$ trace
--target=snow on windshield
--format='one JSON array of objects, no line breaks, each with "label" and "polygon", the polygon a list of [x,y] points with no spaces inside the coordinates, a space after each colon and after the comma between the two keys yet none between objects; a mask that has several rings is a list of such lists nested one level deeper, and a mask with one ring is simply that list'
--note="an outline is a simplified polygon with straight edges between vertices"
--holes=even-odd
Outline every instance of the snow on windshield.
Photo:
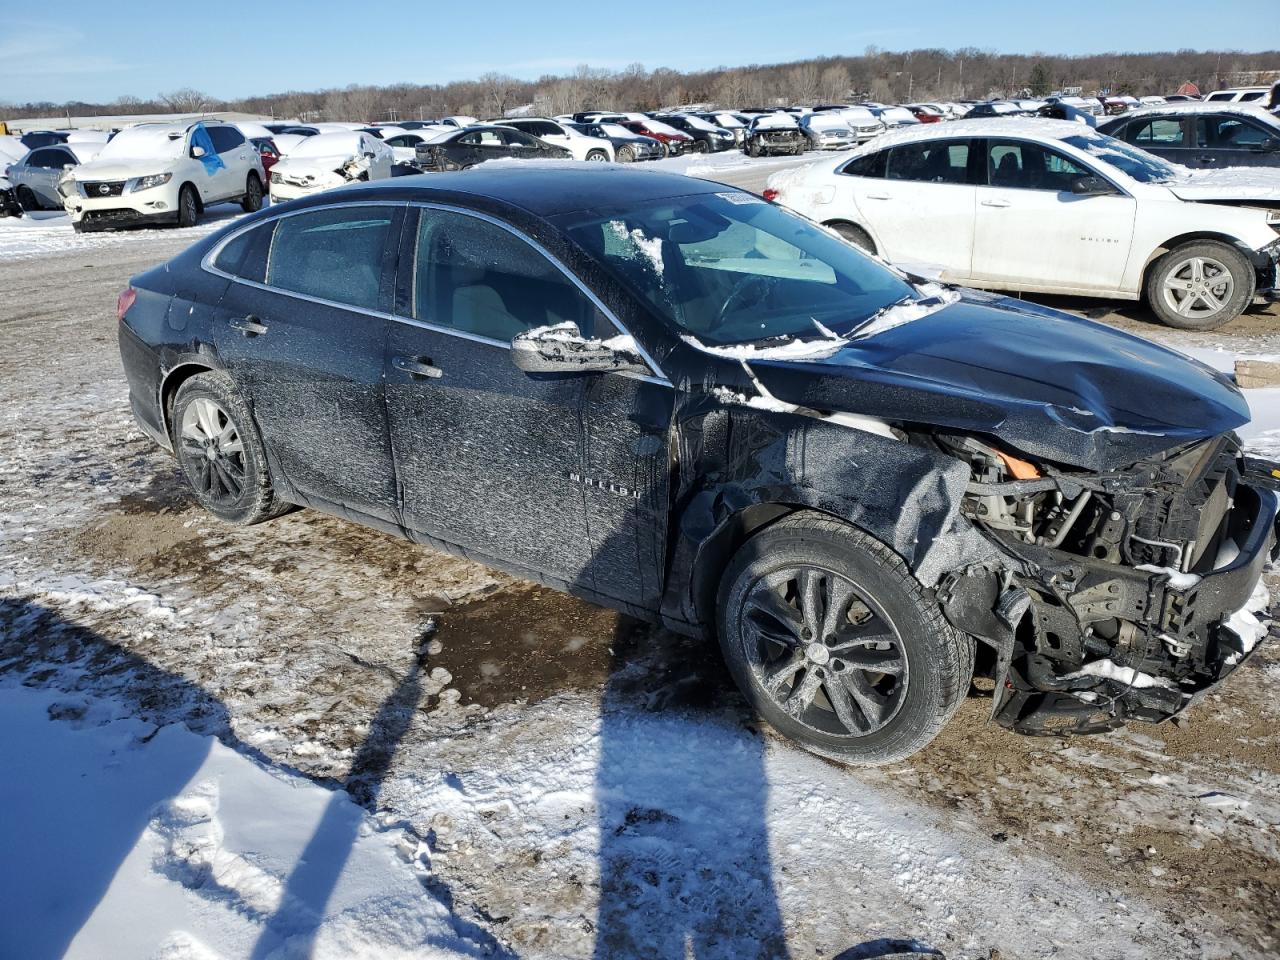
[{"label": "snow on windshield", "polygon": [[1178,169],[1154,155],[1114,138],[1099,134],[1091,135],[1082,134],[1063,138],[1063,142],[1113,166],[1137,181],[1147,183],[1162,183],[1180,179]]},{"label": "snow on windshield", "polygon": [[617,137],[627,139],[635,137],[635,133],[615,123],[600,123],[600,128],[604,133],[611,137]]},{"label": "snow on windshield", "polygon": [[768,129],[789,129],[797,126],[795,118],[789,114],[781,113],[777,113],[758,117],[752,123],[752,128],[757,130]]},{"label": "snow on windshield", "polygon": [[98,155],[99,160],[126,158],[147,158],[174,159],[183,155],[186,134],[180,129],[171,127],[135,127],[122,130],[106,144]]},{"label": "snow on windshield", "polygon": [[709,122],[698,117],[690,115],[685,115],[685,119],[689,124],[693,128],[706,131],[717,132],[720,128]]}]

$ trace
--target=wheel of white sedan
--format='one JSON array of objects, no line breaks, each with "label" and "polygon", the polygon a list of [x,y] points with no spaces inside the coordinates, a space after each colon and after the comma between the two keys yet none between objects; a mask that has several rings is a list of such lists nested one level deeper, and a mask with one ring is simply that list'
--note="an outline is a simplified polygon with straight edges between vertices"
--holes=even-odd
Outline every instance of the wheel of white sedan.
[{"label": "wheel of white sedan", "polygon": [[1241,314],[1252,300],[1255,289],[1254,270],[1244,255],[1228,244],[1210,240],[1188,242],[1173,249],[1158,260],[1148,277],[1146,294],[1150,305],[1161,321],[1171,326],[1184,329],[1207,330],[1221,327]]},{"label": "wheel of white sedan", "polygon": [[746,542],[732,560],[721,584],[718,611],[719,636],[726,662],[738,686],[755,711],[776,730],[813,752],[846,763],[868,765],[889,763],[911,755],[932,740],[962,702],[973,672],[973,639],[954,630],[899,556],[863,531],[816,513],[797,513],[770,526]]}]

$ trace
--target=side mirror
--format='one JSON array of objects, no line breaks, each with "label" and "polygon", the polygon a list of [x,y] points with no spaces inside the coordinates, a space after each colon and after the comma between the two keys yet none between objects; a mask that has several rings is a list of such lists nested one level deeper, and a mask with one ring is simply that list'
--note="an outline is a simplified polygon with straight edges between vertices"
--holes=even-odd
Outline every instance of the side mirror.
[{"label": "side mirror", "polygon": [[194,158],[199,159],[205,156],[206,152],[204,148],[198,145],[191,148],[191,156]]},{"label": "side mirror", "polygon": [[1262,142],[1257,148],[1259,152],[1271,153],[1280,151],[1280,138],[1272,138]]},{"label": "side mirror", "polygon": [[1072,180],[1070,187],[1070,193],[1081,196],[1092,196],[1112,194],[1116,191],[1108,181],[1100,177],[1094,176],[1081,176]]},{"label": "side mirror", "polygon": [[647,374],[652,372],[630,338],[615,338],[609,341],[584,338],[576,325],[570,321],[521,333],[512,340],[512,361],[517,368],[526,373],[535,374],[558,374],[632,372]]}]

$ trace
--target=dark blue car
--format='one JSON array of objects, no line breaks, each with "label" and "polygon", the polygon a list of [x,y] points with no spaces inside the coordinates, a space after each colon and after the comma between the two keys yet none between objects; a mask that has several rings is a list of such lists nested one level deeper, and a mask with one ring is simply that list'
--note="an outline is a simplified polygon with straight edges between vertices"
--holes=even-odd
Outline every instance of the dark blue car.
[{"label": "dark blue car", "polygon": [[135,280],[120,300],[120,347],[138,424],[177,458],[198,502],[229,523],[262,522],[298,505],[319,509],[518,574],[686,633],[716,636],[742,692],[768,722],[814,751],[851,763],[899,759],[927,744],[960,703],[976,668],[994,678],[996,719],[1019,732],[1097,730],[1175,715],[1239,665],[1259,640],[1227,618],[1249,605],[1275,539],[1271,467],[1246,461],[1232,432],[1249,413],[1228,379],[1161,347],[1091,322],[988,294],[938,287],[888,267],[814,224],[743,191],[702,180],[609,166],[534,164],[386,181],[330,191],[247,216]]}]

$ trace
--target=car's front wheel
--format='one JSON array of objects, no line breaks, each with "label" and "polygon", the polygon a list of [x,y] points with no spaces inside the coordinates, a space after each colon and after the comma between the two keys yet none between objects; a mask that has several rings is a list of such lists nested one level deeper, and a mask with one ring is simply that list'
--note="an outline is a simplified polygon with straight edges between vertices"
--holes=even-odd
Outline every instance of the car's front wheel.
[{"label": "car's front wheel", "polygon": [[1240,315],[1252,301],[1255,288],[1255,278],[1252,266],[1240,251],[1225,243],[1208,240],[1182,244],[1161,257],[1149,273],[1146,292],[1149,304],[1160,320],[1168,325],[1182,329],[1205,330],[1218,328]]},{"label": "car's front wheel", "polygon": [[633,148],[627,144],[616,149],[615,156],[617,162],[622,163],[633,162],[635,159],[635,152]]},{"label": "car's front wheel", "polygon": [[225,374],[210,372],[195,375],[181,385],[174,399],[172,418],[174,448],[185,477],[200,504],[212,514],[230,523],[248,525],[278,516],[290,508],[274,495],[262,442],[246,406]]},{"label": "car's front wheel", "polygon": [[585,158],[586,161],[595,162],[608,162],[608,156],[606,151],[597,149],[589,151]]},{"label": "car's front wheel", "polygon": [[251,172],[248,176],[246,184],[246,190],[241,202],[242,209],[246,212],[254,212],[260,209],[262,205],[263,195],[262,183],[256,172]]},{"label": "car's front wheel", "polygon": [[22,210],[26,212],[38,211],[43,208],[36,194],[26,185],[18,186],[17,193],[17,201]]},{"label": "car's front wheel", "polygon": [[973,639],[955,631],[900,557],[865,532],[819,514],[802,512],[780,520],[747,541],[733,558],[719,589],[718,624],[721,646],[732,675],[754,710],[778,731],[813,752],[846,763],[869,765],[904,759],[929,743],[961,704],[973,672]]},{"label": "car's front wheel", "polygon": [[195,189],[189,183],[181,188],[178,199],[178,227],[191,227],[197,223],[199,215],[199,207]]}]

